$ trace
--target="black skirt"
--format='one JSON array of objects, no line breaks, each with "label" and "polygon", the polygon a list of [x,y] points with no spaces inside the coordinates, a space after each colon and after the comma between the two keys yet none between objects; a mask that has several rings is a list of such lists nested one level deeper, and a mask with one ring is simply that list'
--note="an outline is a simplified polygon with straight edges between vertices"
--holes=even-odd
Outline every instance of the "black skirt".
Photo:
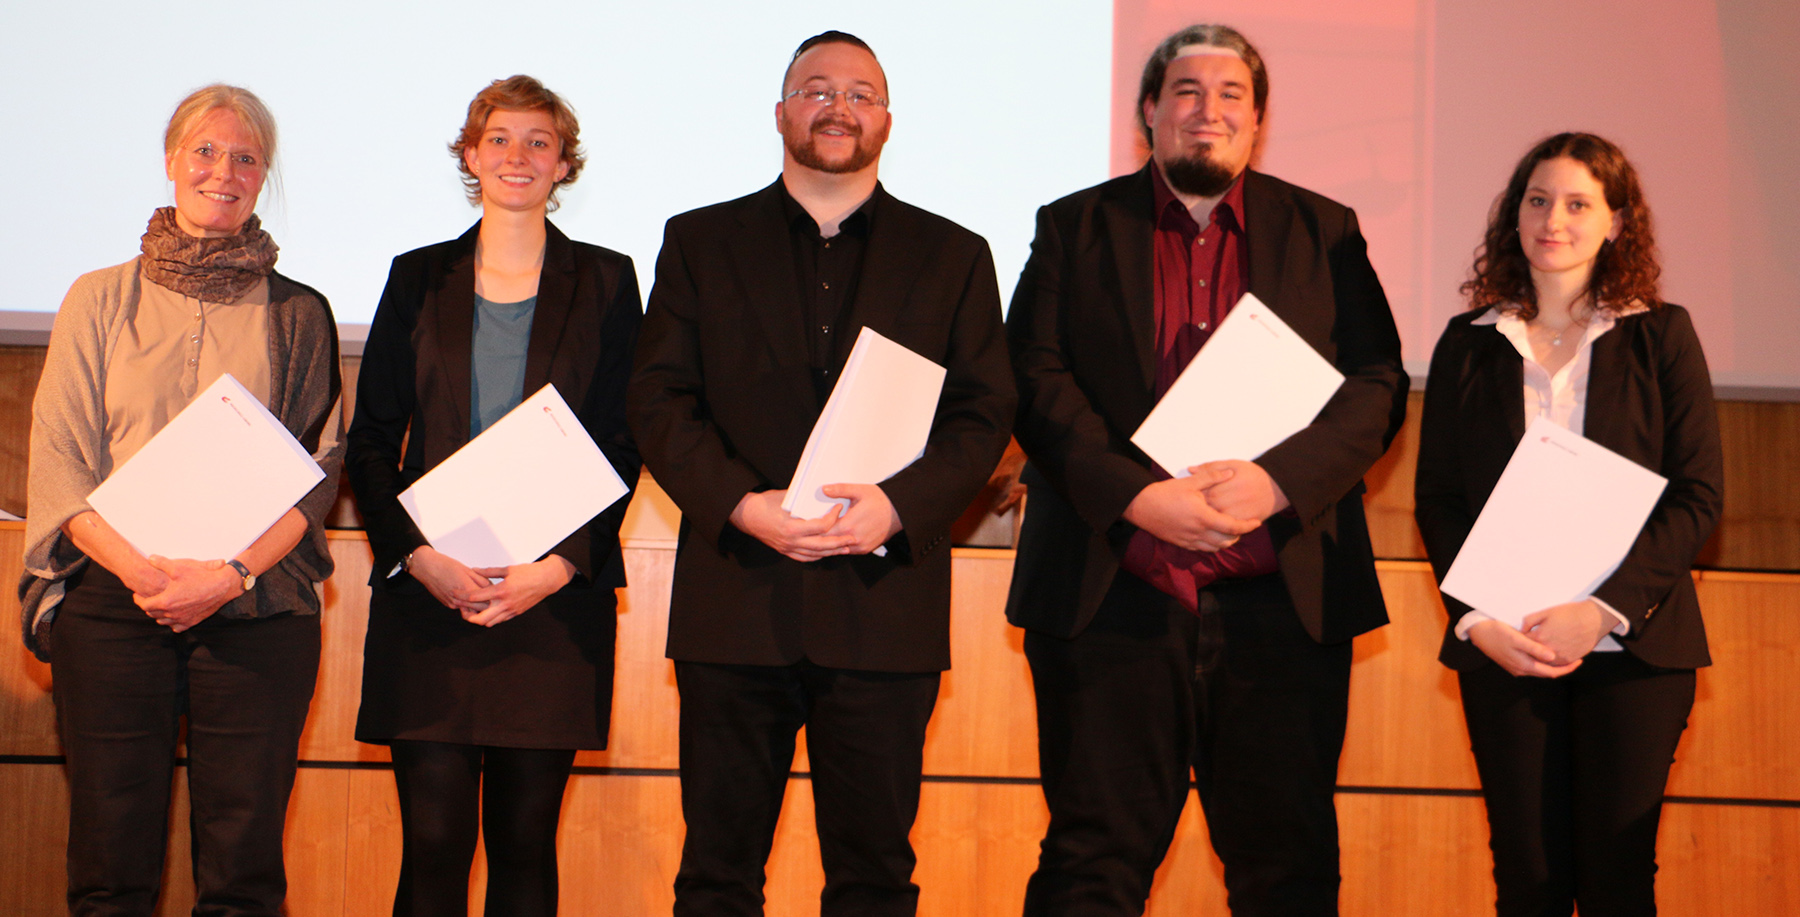
[{"label": "black skirt", "polygon": [[526,612],[491,628],[465,622],[459,613],[438,603],[423,587],[403,573],[373,591],[365,646],[361,704],[355,733],[358,741],[379,744],[405,740],[541,749],[605,749],[609,725],[616,624],[616,600],[613,590],[568,586]]}]

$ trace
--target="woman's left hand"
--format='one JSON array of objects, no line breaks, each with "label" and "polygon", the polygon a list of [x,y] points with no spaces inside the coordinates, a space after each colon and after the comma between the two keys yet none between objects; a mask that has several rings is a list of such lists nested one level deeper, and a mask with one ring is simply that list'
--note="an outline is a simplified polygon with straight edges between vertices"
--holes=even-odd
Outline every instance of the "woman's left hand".
[{"label": "woman's left hand", "polygon": [[1557,656],[1552,665],[1565,665],[1585,657],[1614,625],[1616,620],[1590,599],[1550,607],[1526,616],[1522,621],[1521,630],[1542,644],[1556,651]]},{"label": "woman's left hand", "polygon": [[574,565],[560,556],[553,554],[536,562],[503,567],[473,569],[476,574],[500,581],[471,592],[465,598],[471,604],[488,603],[480,612],[463,610],[463,617],[471,623],[491,627],[525,612],[569,583],[576,572]]},{"label": "woman's left hand", "polygon": [[242,594],[242,580],[239,574],[220,560],[202,561],[183,559],[173,560],[154,555],[148,558],[149,563],[168,577],[168,585],[153,596],[134,595],[134,602],[154,620],[179,634],[209,617],[227,602]]}]

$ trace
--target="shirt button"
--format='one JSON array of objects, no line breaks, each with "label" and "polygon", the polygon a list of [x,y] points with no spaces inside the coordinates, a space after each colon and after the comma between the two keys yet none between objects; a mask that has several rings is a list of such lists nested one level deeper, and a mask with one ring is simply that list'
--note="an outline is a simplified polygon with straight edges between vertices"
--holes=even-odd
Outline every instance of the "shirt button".
[{"label": "shirt button", "polygon": [[196,365],[198,360],[194,359],[187,360],[187,364],[191,366]]},{"label": "shirt button", "polygon": [[823,247],[827,249],[831,248],[831,243],[832,242],[828,241],[823,242]]},{"label": "shirt button", "polygon": [[1198,330],[1204,331],[1208,329],[1208,322],[1202,321],[1197,324]]},{"label": "shirt button", "polygon": [[1197,241],[1197,245],[1205,245],[1207,241],[1205,237],[1200,237]]},{"label": "shirt button", "polygon": [[831,333],[831,327],[828,323],[820,326],[821,333],[827,335]]},{"label": "shirt button", "polygon": [[200,337],[196,335],[190,338],[192,343],[200,343]]},{"label": "shirt button", "polygon": [[1197,286],[1204,288],[1206,285],[1206,281],[1203,279],[1197,281]]},{"label": "shirt button", "polygon": [[194,315],[195,320],[201,320],[203,317],[202,313],[196,312]]}]

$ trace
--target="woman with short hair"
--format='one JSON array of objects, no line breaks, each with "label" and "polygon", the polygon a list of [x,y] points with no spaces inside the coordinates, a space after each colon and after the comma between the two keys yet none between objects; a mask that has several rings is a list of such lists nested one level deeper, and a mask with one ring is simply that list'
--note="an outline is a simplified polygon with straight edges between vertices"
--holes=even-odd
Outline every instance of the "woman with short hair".
[{"label": "woman with short hair", "polygon": [[399,503],[400,493],[546,383],[553,383],[625,482],[635,486],[640,462],[624,418],[624,394],[642,311],[632,262],[622,254],[570,240],[546,219],[560,188],[574,181],[583,163],[574,113],[560,97],[529,76],[493,82],[474,98],[452,150],[482,220],[460,237],[396,257],[365,347],[347,465],[375,559],[357,739],[391,746],[405,839],[395,915],[465,915],[476,836],[485,834],[488,915],[554,915],[559,894],[555,842],[562,798],[576,749],[604,749],[609,725],[617,588],[626,585],[618,534],[628,500],[621,499],[535,562],[475,570],[430,546]]}]

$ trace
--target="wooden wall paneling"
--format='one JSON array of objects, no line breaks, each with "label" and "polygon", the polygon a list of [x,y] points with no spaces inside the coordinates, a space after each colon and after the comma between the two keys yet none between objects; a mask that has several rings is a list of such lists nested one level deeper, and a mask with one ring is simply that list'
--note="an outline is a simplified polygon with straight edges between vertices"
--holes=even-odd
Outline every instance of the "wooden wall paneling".
[{"label": "wooden wall paneling", "polygon": [[1446,619],[1429,565],[1416,561],[1381,561],[1377,566],[1392,623],[1356,639],[1346,741],[1339,768],[1339,784],[1350,786],[1473,788],[1478,786],[1454,674],[1436,661]]},{"label": "wooden wall paneling", "polygon": [[1035,711],[1031,681],[1022,646],[1023,632],[1005,621],[1004,608],[1013,566],[1011,550],[958,549],[954,552],[951,618],[951,669],[944,674],[938,701],[928,732],[924,764],[926,774],[972,776],[1034,777],[1038,776]]},{"label": "wooden wall paneling", "polygon": [[1049,821],[1040,788],[1033,784],[998,784],[927,782],[922,788],[920,814],[912,836],[918,860],[913,881],[921,887],[920,913],[938,917],[1011,917],[1019,913],[1027,880],[1037,864],[1038,845]]},{"label": "wooden wall paneling", "polygon": [[344,865],[342,917],[390,917],[399,873],[402,844],[397,795],[391,770],[357,769],[345,771]]},{"label": "wooden wall paneling", "polygon": [[645,768],[675,768],[678,762],[678,700],[672,664],[665,656],[666,626],[675,553],[672,544],[636,545],[629,543],[624,555],[629,589],[620,592],[611,726],[607,752],[580,752],[576,765]]},{"label": "wooden wall paneling", "polygon": [[26,514],[26,488],[31,406],[45,359],[46,349],[40,346],[0,346],[0,508],[19,516]]},{"label": "wooden wall paneling", "polygon": [[1657,899],[1661,913],[1672,915],[1800,915],[1800,818],[1800,808],[1782,807],[1694,805],[1669,803],[1664,806],[1658,844]]},{"label": "wooden wall paneling", "polygon": [[1365,499],[1365,509],[1375,555],[1380,558],[1403,559],[1422,559],[1426,555],[1413,516],[1413,488],[1418,446],[1419,419],[1422,408],[1422,392],[1414,391],[1408,397],[1405,422],[1387,451],[1364,478],[1368,493]]},{"label": "wooden wall paneling", "polygon": [[301,760],[326,761],[387,761],[386,748],[358,743],[354,738],[355,721],[360,702],[363,644],[366,633],[370,588],[368,584],[372,560],[366,539],[361,532],[329,531],[327,539],[336,570],[322,588],[322,652],[320,672],[300,750]]},{"label": "wooden wall paneling", "polygon": [[61,764],[7,764],[0,769],[0,861],[0,913],[20,917],[57,917],[68,914],[65,902],[66,875],[65,852],[67,841],[69,799],[68,784]]},{"label": "wooden wall paneling", "polygon": [[0,520],[0,754],[27,755],[60,755],[60,746],[57,736],[49,665],[36,660],[23,646],[18,596],[12,585],[18,582],[23,566],[22,557],[24,536],[22,522]]},{"label": "wooden wall paneling", "polygon": [[1479,797],[1405,796],[1341,793],[1336,797],[1340,823],[1341,873],[1340,908],[1344,914],[1389,917],[1477,917],[1492,915],[1495,894],[1484,806]]},{"label": "wooden wall paneling", "polygon": [[349,784],[354,771],[343,769],[302,768],[297,774],[287,816],[284,845],[289,891],[286,910],[291,917],[336,917],[345,913],[350,891],[348,887],[350,804]]},{"label": "wooden wall paneling", "polygon": [[669,913],[673,902],[673,885],[684,835],[678,782],[674,777],[619,775],[577,775],[571,781],[563,811],[563,826],[559,839],[559,866],[561,873],[561,911],[566,914],[595,915],[648,915]]},{"label": "wooden wall paneling", "polygon": [[[1800,577],[1705,571],[1697,576],[1714,665],[1699,672],[1697,699],[1671,775],[1669,794],[1677,795],[1778,799],[1800,802],[1800,720]],[[1800,872],[1800,858],[1793,865]]]},{"label": "wooden wall paneling", "polygon": [[1228,914],[1222,864],[1213,853],[1205,819],[1195,793],[1190,791],[1168,854],[1155,876],[1146,917],[1184,917],[1197,914]]},{"label": "wooden wall paneling", "polygon": [[1709,566],[1770,570],[1800,570],[1800,474],[1796,473],[1795,456],[1800,454],[1800,404],[1763,402],[1720,402],[1718,406],[1725,468],[1725,506],[1718,528],[1697,563]]}]

